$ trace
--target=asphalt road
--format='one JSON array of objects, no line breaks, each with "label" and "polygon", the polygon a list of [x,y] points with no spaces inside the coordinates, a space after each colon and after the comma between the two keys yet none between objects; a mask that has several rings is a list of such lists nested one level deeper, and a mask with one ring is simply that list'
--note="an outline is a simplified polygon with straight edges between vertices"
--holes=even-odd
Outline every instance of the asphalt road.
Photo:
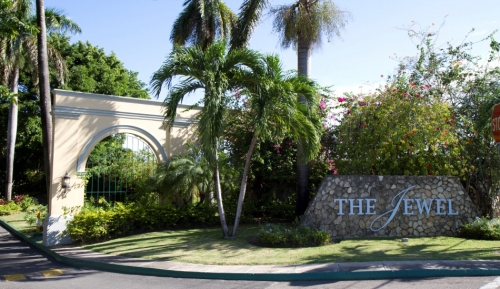
[{"label": "asphalt road", "polygon": [[495,281],[496,277],[480,277],[446,278],[389,280],[351,281],[283,282],[236,281],[189,279],[128,275],[96,271],[83,268],[72,268],[60,263],[51,261],[24,243],[16,239],[9,233],[0,227],[0,289],[20,288],[83,289],[97,289],[114,288],[127,289],[184,288],[188,289],[205,288],[235,288],[239,289],[252,288],[334,288],[357,289],[382,288],[386,289],[399,288],[459,289],[466,288],[480,288],[485,289],[500,288],[500,279]]}]

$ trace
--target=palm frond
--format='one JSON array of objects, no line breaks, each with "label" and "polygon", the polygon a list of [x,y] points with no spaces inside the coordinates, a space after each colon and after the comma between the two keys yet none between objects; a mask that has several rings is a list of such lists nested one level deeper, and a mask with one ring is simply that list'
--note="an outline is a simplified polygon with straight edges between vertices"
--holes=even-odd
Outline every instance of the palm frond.
[{"label": "palm frond", "polygon": [[46,22],[47,32],[70,32],[74,34],[77,33],[82,33],[81,29],[76,22],[72,21],[69,17],[65,16],[63,11],[51,8],[45,10],[45,18]]},{"label": "palm frond", "polygon": [[238,21],[235,30],[231,35],[231,40],[230,44],[231,50],[238,48],[246,47],[248,45],[251,35],[253,31],[257,25],[262,15],[263,11],[267,8],[269,4],[269,0],[245,0],[240,7],[240,12],[238,15]]}]

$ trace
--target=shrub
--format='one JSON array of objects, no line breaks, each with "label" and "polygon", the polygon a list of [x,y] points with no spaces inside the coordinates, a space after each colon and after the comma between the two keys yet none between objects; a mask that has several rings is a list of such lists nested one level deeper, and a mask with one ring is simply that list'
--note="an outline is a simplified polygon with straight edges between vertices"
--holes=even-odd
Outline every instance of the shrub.
[{"label": "shrub", "polygon": [[48,213],[48,209],[47,206],[43,205],[31,205],[33,206],[29,206],[24,217],[24,220],[31,226],[36,224],[37,218],[37,213],[40,212],[40,218],[41,224],[39,225],[43,225],[43,221],[44,221]]},{"label": "shrub", "polygon": [[30,207],[38,205],[38,200],[35,198],[28,195],[25,195],[20,203],[15,202],[20,205],[22,209],[22,211],[27,211]]},{"label": "shrub", "polygon": [[476,218],[475,220],[463,225],[459,229],[459,235],[464,238],[472,239],[487,240],[500,240],[500,220],[496,219],[489,220],[486,216],[481,218]]},{"label": "shrub", "polygon": [[14,195],[12,199],[15,203],[19,205],[20,204],[22,203],[25,197],[24,195]]},{"label": "shrub", "polygon": [[131,202],[126,204],[118,202],[112,205],[103,200],[96,203],[87,202],[79,213],[75,214],[73,219],[68,221],[66,231],[74,241],[83,243],[96,242],[115,237],[134,233],[140,231],[151,231],[157,229],[166,229],[178,226],[207,225],[213,225],[218,223],[217,210],[215,206],[203,205],[180,208],[169,205],[162,205],[157,202]]},{"label": "shrub", "polygon": [[9,215],[14,213],[19,212],[22,210],[20,205],[16,204],[14,201],[9,201],[11,202],[4,202],[2,203],[4,204],[0,205],[0,215]]},{"label": "shrub", "polygon": [[328,232],[322,230],[301,225],[289,226],[277,224],[268,224],[259,229],[258,238],[258,242],[260,245],[274,247],[305,247],[325,245],[330,243],[330,236]]}]

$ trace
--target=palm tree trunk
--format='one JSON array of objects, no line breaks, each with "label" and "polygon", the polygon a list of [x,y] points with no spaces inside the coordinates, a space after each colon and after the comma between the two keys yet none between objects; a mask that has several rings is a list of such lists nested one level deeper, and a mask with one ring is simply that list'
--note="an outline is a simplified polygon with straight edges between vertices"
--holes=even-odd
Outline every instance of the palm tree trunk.
[{"label": "palm tree trunk", "polygon": [[38,60],[40,104],[41,110],[42,132],[44,155],[44,166],[46,181],[49,209],[50,213],[50,196],[51,174],[52,146],[52,119],[50,114],[51,108],[51,102],[49,78],[46,31],[45,17],[44,0],[36,0],[37,19],[37,23],[40,29],[38,36]]},{"label": "palm tree trunk", "polygon": [[6,168],[6,200],[9,201],[12,199],[13,173],[14,169],[14,158],[18,121],[18,100],[17,95],[18,91],[19,67],[14,68],[14,74],[12,78],[11,87],[11,91],[14,95],[11,101],[9,109],[8,127],[7,136]]},{"label": "palm tree trunk", "polygon": [[[309,186],[308,181],[309,167],[303,156],[303,151],[300,140],[298,140],[297,149],[297,190],[296,211],[296,215],[299,216],[303,214],[307,208],[309,199],[309,191],[308,190]],[[312,44],[299,34],[298,37],[298,47],[297,51],[298,55],[298,73],[307,77],[310,77]],[[299,96],[300,101],[305,102],[304,98]]]},{"label": "palm tree trunk", "polygon": [[223,206],[221,190],[219,171],[218,160],[217,144],[215,147],[215,156],[214,175],[214,179],[215,191],[218,207],[218,211],[224,238],[228,238],[230,237]]},{"label": "palm tree trunk", "polygon": [[233,228],[232,237],[236,237],[240,219],[241,218],[242,208],[245,196],[248,176],[249,170],[250,169],[251,157],[252,155],[258,138],[256,134],[254,134],[246,157],[245,165],[241,184],[239,197],[237,206],[237,210],[234,224]]}]

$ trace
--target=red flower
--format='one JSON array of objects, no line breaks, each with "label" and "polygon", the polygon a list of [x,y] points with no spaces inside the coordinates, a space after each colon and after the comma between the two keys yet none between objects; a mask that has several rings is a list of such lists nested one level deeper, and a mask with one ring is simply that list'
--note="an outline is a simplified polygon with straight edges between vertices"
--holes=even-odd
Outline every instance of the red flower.
[{"label": "red flower", "polygon": [[413,87],[416,85],[413,81],[411,84],[412,88]]},{"label": "red flower", "polygon": [[432,167],[432,165],[430,164],[426,166],[427,169],[431,169]]}]

